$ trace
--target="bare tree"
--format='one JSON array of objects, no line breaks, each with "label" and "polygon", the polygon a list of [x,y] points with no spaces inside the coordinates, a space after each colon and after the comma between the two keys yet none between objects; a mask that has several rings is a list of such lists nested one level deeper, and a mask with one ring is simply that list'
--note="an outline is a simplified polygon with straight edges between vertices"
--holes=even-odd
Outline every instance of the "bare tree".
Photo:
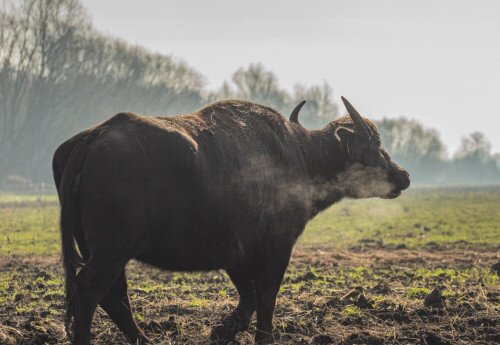
[{"label": "bare tree", "polygon": [[251,64],[246,68],[240,68],[231,76],[231,82],[225,81],[220,89],[214,94],[210,95],[209,99],[213,100],[233,98],[242,99],[271,106],[286,116],[301,100],[305,100],[309,103],[301,111],[300,121],[306,126],[310,128],[318,128],[325,125],[336,117],[338,112],[337,106],[333,101],[333,93],[331,88],[326,82],[321,85],[308,87],[301,85],[295,85],[293,95],[281,88],[277,77],[273,72],[266,70],[262,64]]},{"label": "bare tree", "polygon": [[119,111],[135,111],[143,113],[186,112],[199,107],[203,102],[202,94],[203,78],[183,62],[161,54],[153,54],[137,46],[131,46],[119,40],[105,37],[93,30],[83,9],[78,0],[24,0],[0,12],[0,129],[0,175],[15,173],[36,179],[50,179],[50,165],[51,155],[57,143],[80,129]]},{"label": "bare tree", "polygon": [[231,84],[227,82],[224,83],[217,98],[234,98],[246,100],[271,106],[277,110],[281,111],[286,109],[288,94],[280,88],[277,76],[272,72],[265,69],[262,64],[251,64],[246,68],[240,68],[231,77]]},{"label": "bare tree", "polygon": [[490,143],[483,133],[476,131],[465,137],[462,137],[460,146],[459,147],[455,154],[455,159],[465,159],[477,161],[481,161],[492,160],[491,151],[491,145]]},{"label": "bare tree", "polygon": [[426,128],[421,124],[416,121],[404,118],[392,119],[385,118],[377,123],[385,147],[396,159],[403,160],[408,164],[417,163],[424,161],[439,161],[446,158],[446,148],[440,137],[439,133],[433,129]]}]

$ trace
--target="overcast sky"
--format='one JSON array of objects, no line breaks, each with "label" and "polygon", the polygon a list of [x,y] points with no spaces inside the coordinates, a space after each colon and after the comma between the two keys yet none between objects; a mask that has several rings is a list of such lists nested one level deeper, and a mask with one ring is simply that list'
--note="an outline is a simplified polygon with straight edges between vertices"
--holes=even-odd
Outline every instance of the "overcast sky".
[{"label": "overcast sky", "polygon": [[173,55],[184,60],[204,75],[208,86],[215,89],[238,68],[258,61],[278,75],[281,85],[289,90],[295,83],[318,84],[325,80],[333,87],[336,101],[344,94],[365,116],[375,118],[404,116],[416,119],[428,126],[439,130],[450,151],[455,151],[461,136],[477,130],[484,132],[492,143],[494,151],[500,152],[500,1],[491,0],[459,1],[348,0],[344,1],[278,0],[199,0],[150,0],[144,1],[126,0],[83,0],[96,28],[103,32],[143,46],[153,51]]}]

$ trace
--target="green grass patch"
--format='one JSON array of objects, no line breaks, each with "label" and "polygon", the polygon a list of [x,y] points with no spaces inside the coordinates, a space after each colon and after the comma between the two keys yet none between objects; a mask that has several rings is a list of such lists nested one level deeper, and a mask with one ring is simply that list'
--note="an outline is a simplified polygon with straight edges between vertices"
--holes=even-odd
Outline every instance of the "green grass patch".
[{"label": "green grass patch", "polygon": [[500,246],[500,187],[491,188],[426,188],[411,190],[394,200],[371,199],[365,200],[347,200],[335,205],[319,215],[309,223],[300,241],[305,244],[326,244],[339,247],[353,246],[363,244],[376,246],[385,245],[416,247],[442,245],[493,248]]},{"label": "green grass patch", "polygon": [[25,254],[48,255],[56,255],[59,251],[59,226],[58,222],[59,216],[59,208],[55,206],[47,206],[41,203],[41,206],[35,207],[31,206],[27,207],[0,207],[0,255],[5,254]]},{"label": "green grass patch", "polygon": [[46,194],[48,195],[40,194],[24,194],[4,193],[0,192],[0,205],[8,203],[9,204],[13,204],[18,203],[16,204],[29,203],[45,203],[49,202],[51,203],[59,201],[56,194]]},{"label": "green grass patch", "polygon": [[426,288],[418,287],[411,287],[410,289],[409,287],[407,294],[409,298],[414,299],[421,299],[425,297],[426,295],[430,293],[430,289]]},{"label": "green grass patch", "polygon": [[346,306],[341,312],[341,316],[345,318],[350,317],[356,317],[360,316],[362,312],[360,308],[356,306],[348,305],[350,306]]},{"label": "green grass patch", "polygon": [[[370,246],[405,246],[411,248],[440,245],[474,248],[493,249],[500,247],[500,187],[492,188],[424,188],[411,190],[394,200],[371,199],[367,200],[345,200],[323,212],[310,222],[300,240],[301,244],[323,244],[335,247]],[[57,255],[59,251],[59,233],[58,229],[59,209],[56,195],[39,196],[35,195],[0,194],[0,254],[18,254]]]}]

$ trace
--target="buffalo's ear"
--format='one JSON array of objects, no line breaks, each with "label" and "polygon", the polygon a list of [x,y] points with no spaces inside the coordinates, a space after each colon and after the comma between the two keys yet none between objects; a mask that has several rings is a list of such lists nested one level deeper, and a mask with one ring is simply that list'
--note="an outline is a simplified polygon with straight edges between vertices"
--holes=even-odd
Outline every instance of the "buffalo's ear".
[{"label": "buffalo's ear", "polygon": [[334,134],[336,139],[340,142],[347,142],[349,138],[353,136],[354,135],[354,131],[351,129],[344,127],[341,126],[341,127],[336,128]]},{"label": "buffalo's ear", "polygon": [[341,126],[336,129],[334,133],[336,139],[340,144],[346,151],[348,156],[350,157],[351,155],[351,151],[350,147],[352,139],[353,138],[355,134],[353,130],[348,128],[344,127]]}]

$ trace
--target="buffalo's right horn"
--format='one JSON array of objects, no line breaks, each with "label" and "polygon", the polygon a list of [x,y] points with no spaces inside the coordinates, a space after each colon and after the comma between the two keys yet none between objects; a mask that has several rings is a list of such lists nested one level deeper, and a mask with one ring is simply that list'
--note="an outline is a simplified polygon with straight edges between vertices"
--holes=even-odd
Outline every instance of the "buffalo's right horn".
[{"label": "buffalo's right horn", "polygon": [[364,120],[354,107],[351,104],[347,99],[342,96],[341,97],[341,98],[350,116],[353,121],[354,125],[364,132],[366,135],[368,140],[371,140],[372,136],[372,133],[370,129]]},{"label": "buffalo's right horn", "polygon": [[301,109],[307,101],[303,100],[294,108],[289,118],[290,122],[299,123],[298,118],[299,113]]}]

